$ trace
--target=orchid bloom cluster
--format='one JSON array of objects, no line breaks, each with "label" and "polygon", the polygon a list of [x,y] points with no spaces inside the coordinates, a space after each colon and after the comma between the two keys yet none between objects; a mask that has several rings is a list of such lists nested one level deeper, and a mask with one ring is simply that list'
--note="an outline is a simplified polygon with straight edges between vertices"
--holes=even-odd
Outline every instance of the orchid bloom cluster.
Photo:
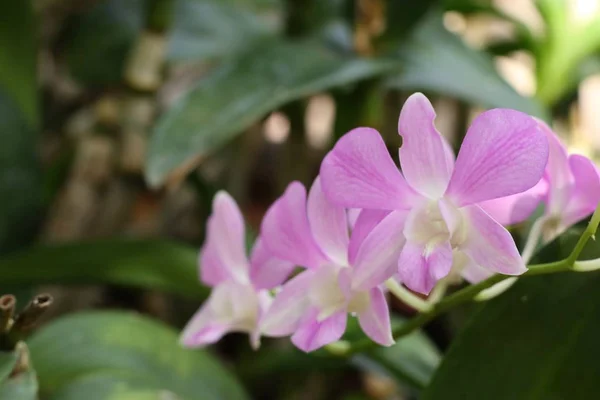
[{"label": "orchid bloom cluster", "polygon": [[252,345],[257,348],[261,336],[291,336],[291,342],[304,351],[312,351],[340,339],[345,332],[348,315],[355,316],[365,334],[378,344],[389,347],[393,342],[385,285],[393,282],[425,296],[438,284],[463,280],[476,283],[494,274],[519,275],[526,271],[526,264],[505,225],[523,221],[543,202],[546,207],[543,225],[546,239],[591,214],[600,199],[600,174],[592,162],[581,156],[568,156],[564,147],[545,124],[523,113],[507,109],[493,109],[479,115],[469,127],[457,158],[434,124],[436,113],[425,95],[416,93],[408,99],[401,110],[398,127],[402,142],[399,152],[401,172],[392,159],[380,134],[371,128],[357,128],[343,136],[323,161],[319,175],[308,192],[302,184],[294,181],[267,212],[263,220],[259,236],[248,259],[245,250],[245,233],[243,217],[233,199],[223,191],[216,195],[208,223],[207,238],[200,252],[200,276],[203,283],[213,287],[212,294],[188,324],[182,335],[182,343],[190,348],[217,342],[227,331],[249,332]]}]

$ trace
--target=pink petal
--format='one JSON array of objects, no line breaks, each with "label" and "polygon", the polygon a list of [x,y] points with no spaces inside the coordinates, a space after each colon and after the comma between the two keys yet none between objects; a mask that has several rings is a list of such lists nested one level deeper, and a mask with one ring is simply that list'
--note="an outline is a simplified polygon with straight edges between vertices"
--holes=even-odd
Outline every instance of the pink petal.
[{"label": "pink petal", "polygon": [[353,229],[358,218],[362,210],[357,208],[352,208],[347,210],[348,220],[349,225],[350,229]]},{"label": "pink petal", "polygon": [[493,109],[479,115],[471,125],[462,144],[446,194],[451,197],[457,206],[461,206],[507,196],[522,192],[534,186],[542,177],[548,158],[548,141],[534,119],[520,112],[506,109]]},{"label": "pink petal", "polygon": [[242,283],[248,282],[248,262],[245,249],[245,230],[243,217],[233,198],[223,190],[215,195],[213,202],[213,212],[207,223],[207,238],[200,254],[200,264],[201,280],[208,285],[216,285],[226,279],[232,279]]},{"label": "pink petal", "polygon": [[305,352],[311,352],[325,345],[339,340],[342,336],[346,328],[347,314],[345,310],[334,314],[319,322],[316,317],[319,311],[314,308],[307,316],[294,334],[291,339],[296,346]]},{"label": "pink petal", "polygon": [[185,327],[181,337],[182,344],[187,347],[198,347],[216,342],[226,333],[234,331],[250,333],[254,330],[259,313],[259,296],[250,285],[237,283],[232,281],[227,281],[214,288],[210,296],[199,310]]},{"label": "pink petal", "polygon": [[408,208],[419,196],[408,185],[391,158],[384,142],[380,135],[376,130],[368,128],[357,128],[344,135],[327,155],[322,162],[320,174],[324,191],[327,197],[335,204],[349,208],[383,209],[390,210]]},{"label": "pink petal", "polygon": [[405,211],[393,211],[388,215],[370,232],[362,243],[357,253],[353,266],[353,278],[352,285],[354,289],[367,290],[383,283],[396,272],[398,259],[405,241],[403,230],[407,212]]},{"label": "pink petal", "polygon": [[338,265],[346,265],[348,262],[348,248],[349,242],[348,221],[346,210],[342,207],[333,205],[330,201],[327,200],[322,190],[320,177],[317,177],[312,186],[308,197],[307,208],[308,219],[313,236],[320,247],[325,254]]},{"label": "pink petal", "polygon": [[402,145],[399,151],[402,170],[404,176],[409,185],[420,193],[428,197],[436,199],[440,197],[446,189],[452,173],[454,162],[453,154],[448,152],[449,146],[434,126],[436,114],[429,100],[422,93],[415,93],[407,99],[401,111],[398,126],[398,130],[402,138]]},{"label": "pink petal", "polygon": [[567,150],[558,137],[544,122],[538,121],[539,125],[545,134],[549,144],[549,154],[548,161],[545,172],[546,178],[549,183],[549,187],[547,203],[547,213],[556,214],[562,214],[572,195],[575,183],[575,179],[569,166],[569,159]]},{"label": "pink petal", "polygon": [[540,203],[545,199],[548,191],[548,181],[543,177],[537,184],[527,191],[517,194],[486,201],[478,204],[486,213],[502,225],[513,225],[524,221],[531,216]]},{"label": "pink petal", "polygon": [[466,280],[472,284],[475,284],[487,279],[495,274],[490,271],[479,266],[472,262],[470,262],[463,269],[461,274]]},{"label": "pink petal", "polygon": [[567,206],[563,211],[563,223],[567,226],[572,225],[592,214],[600,201],[600,177],[598,169],[590,160],[585,157],[578,155],[572,155],[569,159],[569,165],[575,179],[575,186],[572,195]]},{"label": "pink petal", "polygon": [[295,267],[293,263],[276,258],[264,245],[262,240],[259,237],[256,241],[251,254],[250,279],[257,289],[270,289],[282,284],[293,271]]},{"label": "pink petal", "polygon": [[525,265],[509,232],[497,222],[489,216],[479,206],[468,206],[463,208],[462,207],[468,226],[467,240],[461,246],[461,250],[472,259],[475,264],[490,271],[508,275],[520,275],[526,271]]},{"label": "pink petal", "polygon": [[261,236],[267,249],[277,258],[291,262],[299,266],[313,268],[329,261],[316,242],[311,231],[307,215],[306,192],[304,186],[298,182],[292,182],[281,197],[269,208],[263,220],[261,228]]},{"label": "pink petal", "polygon": [[406,285],[411,290],[428,295],[438,281],[448,275],[452,266],[452,249],[449,242],[441,243],[429,251],[422,245],[408,241],[404,246],[398,262],[398,274],[400,281]]},{"label": "pink petal", "polygon": [[315,271],[311,270],[307,270],[299,274],[284,285],[281,291],[276,296],[268,310],[260,321],[261,331],[270,336],[284,336],[292,334],[298,327],[310,307],[309,296],[309,290],[312,285]]},{"label": "pink petal", "polygon": [[374,341],[384,346],[389,346],[395,343],[391,332],[390,315],[387,302],[384,293],[378,286],[369,290],[370,303],[368,309],[358,314],[359,323],[363,331]]},{"label": "pink petal", "polygon": [[183,346],[192,348],[205,346],[216,342],[222,338],[231,328],[229,324],[215,321],[213,313],[207,301],[198,311],[197,311],[188,323],[181,334],[180,341]]},{"label": "pink petal", "polygon": [[349,262],[352,266],[354,264],[356,255],[363,241],[373,229],[385,216],[389,214],[389,211],[383,210],[368,210],[366,209],[361,211],[354,225],[350,239],[348,254]]}]

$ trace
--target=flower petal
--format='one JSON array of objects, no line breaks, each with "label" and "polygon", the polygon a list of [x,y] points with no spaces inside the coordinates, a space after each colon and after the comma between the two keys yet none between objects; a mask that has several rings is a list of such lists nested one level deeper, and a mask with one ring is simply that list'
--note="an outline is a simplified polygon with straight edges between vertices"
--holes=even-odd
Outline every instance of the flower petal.
[{"label": "flower petal", "polygon": [[358,314],[359,323],[363,331],[374,341],[384,346],[389,346],[395,343],[391,332],[390,315],[388,305],[383,292],[379,287],[375,287],[369,290],[370,303],[368,309]]},{"label": "flower petal", "polygon": [[406,182],[391,158],[382,137],[376,130],[368,128],[357,128],[344,135],[327,155],[322,162],[320,174],[324,191],[329,200],[335,204],[349,208],[361,208],[390,210],[408,208],[419,196]]},{"label": "flower petal", "polygon": [[213,212],[207,223],[207,238],[200,254],[200,268],[201,280],[208,285],[216,285],[226,279],[232,279],[242,283],[248,282],[248,262],[245,250],[245,229],[243,216],[233,198],[227,192],[221,191],[215,195],[213,202]]},{"label": "flower petal", "polygon": [[566,147],[560,141],[557,135],[542,121],[538,121],[539,125],[546,136],[549,146],[549,154],[548,161],[545,172],[546,178],[549,183],[546,214],[552,214],[561,215],[571,198],[575,183],[575,179],[569,166],[569,159]]},{"label": "flower petal", "polygon": [[316,242],[311,231],[307,215],[306,192],[304,186],[298,182],[292,182],[281,197],[268,209],[261,226],[261,236],[267,249],[277,258],[291,262],[299,266],[313,268],[329,261]]},{"label": "flower petal", "polygon": [[350,265],[354,265],[356,255],[363,241],[373,229],[384,217],[391,212],[384,210],[371,210],[365,209],[360,212],[352,230],[352,234],[350,240],[348,252],[348,256]]},{"label": "flower petal", "polygon": [[398,274],[400,281],[406,285],[411,290],[424,294],[428,294],[439,280],[447,276],[451,269],[452,265],[452,249],[449,242],[440,243],[432,249],[428,249],[422,245],[407,241],[401,253],[398,263]]},{"label": "flower petal", "polygon": [[398,259],[405,241],[403,230],[407,212],[405,211],[393,211],[384,218],[367,236],[362,243],[357,253],[353,266],[353,278],[352,285],[354,289],[367,290],[383,283],[396,272]]},{"label": "flower petal", "polygon": [[324,253],[333,261],[339,265],[347,265],[348,261],[348,252],[349,238],[348,219],[346,211],[343,207],[333,205],[325,196],[322,190],[320,177],[317,177],[312,186],[309,193],[307,205],[307,214],[313,236]]},{"label": "flower petal", "polygon": [[314,309],[307,316],[294,334],[291,339],[296,346],[305,352],[311,352],[325,345],[339,340],[342,336],[346,328],[347,318],[347,314],[345,310],[334,314],[327,318],[321,321],[317,321],[318,310]]},{"label": "flower petal", "polygon": [[472,259],[474,263],[483,268],[493,272],[501,273],[507,275],[520,275],[526,271],[525,265],[509,232],[497,222],[489,216],[479,206],[468,206],[462,208],[468,225],[467,229],[467,239],[461,246],[461,250]]},{"label": "flower petal", "polygon": [[567,206],[564,210],[563,224],[570,226],[592,214],[600,201],[600,175],[597,167],[588,158],[578,155],[573,155],[569,157],[569,165],[575,179],[575,186],[572,195]]},{"label": "flower petal", "polygon": [[255,243],[251,254],[250,279],[254,286],[258,289],[270,289],[282,284],[293,271],[295,267],[294,263],[276,258],[266,247],[260,237]]},{"label": "flower petal", "polygon": [[198,347],[216,342],[225,334],[232,331],[245,332],[249,333],[255,330],[260,310],[259,296],[250,285],[241,284],[231,281],[227,281],[214,288],[210,296],[205,303],[185,327],[181,337],[182,344],[187,347]]},{"label": "flower petal", "polygon": [[548,141],[536,122],[532,117],[517,111],[505,109],[493,109],[479,115],[471,125],[462,144],[446,194],[451,197],[457,206],[462,206],[511,195],[522,192],[534,186],[542,177],[548,158]]},{"label": "flower petal", "polygon": [[453,170],[454,160],[452,153],[448,152],[449,146],[435,127],[434,122],[436,114],[429,100],[421,93],[415,93],[408,98],[401,111],[398,126],[398,130],[403,140],[399,153],[402,172],[406,180],[413,189],[430,198],[437,199],[445,192]]},{"label": "flower petal", "polygon": [[549,186],[546,179],[542,178],[537,184],[527,191],[517,194],[486,201],[478,204],[486,213],[502,225],[513,225],[524,221],[531,216],[540,203],[546,198]]},{"label": "flower petal", "polygon": [[309,290],[312,285],[315,271],[311,270],[307,270],[299,274],[286,283],[281,290],[275,297],[271,305],[265,314],[261,319],[260,323],[261,331],[267,335],[272,336],[284,336],[292,334],[298,327],[310,307],[309,296]]},{"label": "flower petal", "polygon": [[466,280],[472,284],[476,284],[490,277],[495,274],[494,273],[486,269],[479,266],[472,261],[466,264],[461,274]]},{"label": "flower petal", "polygon": [[205,346],[216,342],[222,338],[231,328],[229,324],[215,321],[214,315],[207,301],[198,311],[197,311],[188,323],[181,334],[180,341],[183,346],[191,348]]}]

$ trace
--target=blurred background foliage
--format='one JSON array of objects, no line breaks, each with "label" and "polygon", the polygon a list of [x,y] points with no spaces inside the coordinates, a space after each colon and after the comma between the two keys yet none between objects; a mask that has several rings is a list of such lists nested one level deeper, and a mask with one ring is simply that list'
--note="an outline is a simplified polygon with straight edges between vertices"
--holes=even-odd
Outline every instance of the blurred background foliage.
[{"label": "blurred background foliage", "polygon": [[[485,305],[466,307],[443,317],[391,347],[345,359],[323,352],[303,355],[285,341],[265,340],[258,354],[250,350],[245,337],[232,335],[210,350],[185,351],[178,346],[177,332],[208,293],[197,281],[197,254],[214,191],[225,188],[237,199],[255,232],[266,208],[292,179],[308,183],[317,175],[319,162],[338,137],[357,125],[379,128],[394,153],[399,143],[395,125],[403,99],[414,91],[424,91],[436,105],[438,127],[457,148],[472,117],[485,108],[506,107],[521,110],[552,123],[572,151],[596,158],[600,155],[600,0],[22,0],[1,4],[0,42],[0,285],[3,293],[14,293],[22,306],[35,292],[50,292],[56,301],[25,348],[9,336],[0,343],[0,400],[47,399],[309,399],[556,399],[595,398],[598,394],[600,321],[597,308],[600,282],[597,273],[522,279],[512,290]],[[539,252],[539,260],[556,260],[569,253],[577,227]],[[400,324],[415,311],[394,301],[395,323]],[[600,258],[600,247],[590,242],[585,257]],[[512,229],[519,241],[528,224]],[[350,328],[349,340],[359,334]]]}]

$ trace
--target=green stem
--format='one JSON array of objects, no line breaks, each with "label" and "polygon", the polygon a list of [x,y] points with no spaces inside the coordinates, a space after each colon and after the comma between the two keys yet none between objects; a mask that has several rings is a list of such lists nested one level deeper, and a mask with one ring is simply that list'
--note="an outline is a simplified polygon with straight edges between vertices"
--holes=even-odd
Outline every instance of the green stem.
[{"label": "green stem", "polygon": [[[433,306],[430,310],[422,313],[392,331],[392,334],[395,340],[407,335],[420,328],[441,314],[457,306],[471,301],[478,294],[482,291],[504,280],[509,278],[509,276],[503,275],[495,275],[485,280],[466,287],[446,297],[438,303]],[[594,236],[600,222],[600,203],[596,209],[587,227],[580,237],[574,248],[567,258],[559,261],[548,263],[530,265],[527,272],[523,275],[531,276],[561,272],[572,270],[576,261],[588,240]],[[368,339],[363,339],[352,344],[344,355],[346,356],[371,350],[379,345]]]}]

